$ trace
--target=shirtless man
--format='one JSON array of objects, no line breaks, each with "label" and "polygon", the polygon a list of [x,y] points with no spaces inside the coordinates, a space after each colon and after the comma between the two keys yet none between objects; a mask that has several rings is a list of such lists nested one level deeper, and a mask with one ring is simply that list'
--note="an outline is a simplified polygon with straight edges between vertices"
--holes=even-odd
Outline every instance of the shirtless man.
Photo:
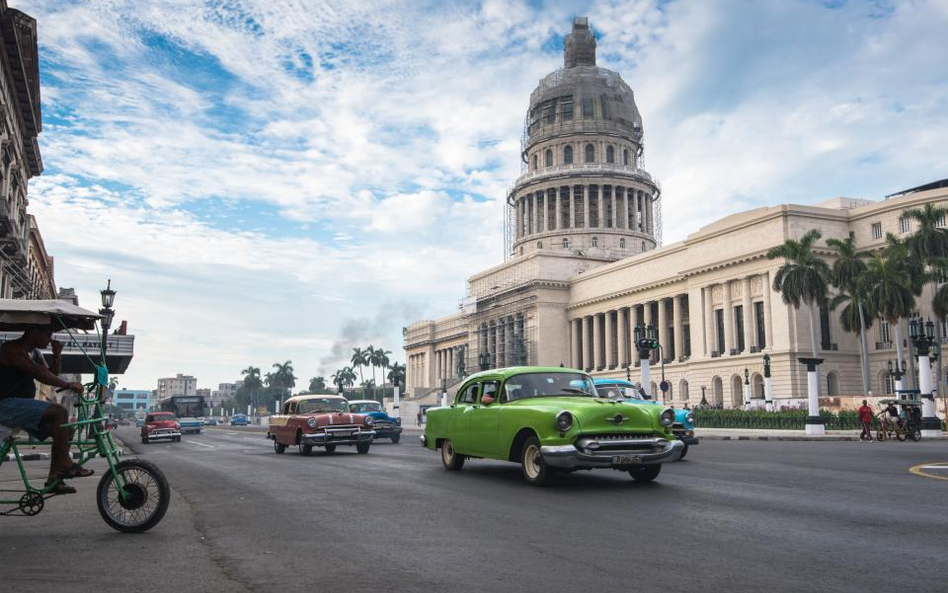
[{"label": "shirtless man", "polygon": [[[51,386],[80,392],[84,389],[81,383],[64,381],[58,377],[63,344],[52,339],[53,330],[48,327],[34,327],[26,330],[20,338],[3,343],[0,347],[0,424],[13,428],[23,429],[37,440],[53,439],[50,469],[46,486],[55,486],[53,493],[61,494],[74,493],[75,489],[62,482],[67,479],[92,475],[93,471],[72,462],[69,453],[69,441],[72,431],[62,426],[68,422],[68,411],[58,404],[35,399],[36,391],[34,379]],[[38,350],[49,346],[53,351],[53,365],[51,370]]]}]

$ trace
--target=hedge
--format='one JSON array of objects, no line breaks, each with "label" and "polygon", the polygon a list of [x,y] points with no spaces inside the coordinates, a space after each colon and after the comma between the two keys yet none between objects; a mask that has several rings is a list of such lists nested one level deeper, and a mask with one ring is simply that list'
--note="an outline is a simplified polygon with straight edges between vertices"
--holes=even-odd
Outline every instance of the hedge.
[{"label": "hedge", "polygon": [[[696,426],[706,428],[732,428],[804,430],[808,410],[788,410],[771,412],[759,410],[719,409],[693,409]],[[836,413],[825,410],[819,410],[827,430],[858,430],[862,428],[856,410],[844,410]],[[879,429],[878,422],[874,417],[872,424],[873,431]]]}]

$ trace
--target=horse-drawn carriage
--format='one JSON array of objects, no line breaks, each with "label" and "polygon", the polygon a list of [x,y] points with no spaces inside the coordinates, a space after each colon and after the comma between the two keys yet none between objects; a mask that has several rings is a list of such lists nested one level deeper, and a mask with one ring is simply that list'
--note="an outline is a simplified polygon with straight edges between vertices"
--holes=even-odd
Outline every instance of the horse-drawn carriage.
[{"label": "horse-drawn carriage", "polygon": [[[884,441],[893,436],[900,441],[904,441],[908,438],[914,441],[921,441],[921,424],[922,414],[920,401],[913,399],[886,399],[879,402],[882,409],[877,415],[880,427],[876,434],[878,441]],[[897,414],[893,414],[891,410],[895,410]]]}]

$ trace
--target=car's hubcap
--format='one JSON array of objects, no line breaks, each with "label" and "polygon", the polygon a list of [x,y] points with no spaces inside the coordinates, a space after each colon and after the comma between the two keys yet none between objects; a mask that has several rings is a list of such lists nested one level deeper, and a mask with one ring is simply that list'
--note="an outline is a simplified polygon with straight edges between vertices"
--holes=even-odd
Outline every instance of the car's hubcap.
[{"label": "car's hubcap", "polygon": [[450,462],[453,460],[454,454],[452,443],[448,442],[443,447],[443,455],[446,462]]},{"label": "car's hubcap", "polygon": [[527,474],[531,479],[536,478],[540,472],[542,461],[538,448],[531,444],[524,453],[524,467]]}]

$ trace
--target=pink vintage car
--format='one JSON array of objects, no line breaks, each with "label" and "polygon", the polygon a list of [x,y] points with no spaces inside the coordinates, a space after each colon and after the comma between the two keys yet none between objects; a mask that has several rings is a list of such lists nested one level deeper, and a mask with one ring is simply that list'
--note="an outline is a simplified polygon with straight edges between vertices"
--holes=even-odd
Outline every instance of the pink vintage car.
[{"label": "pink vintage car", "polygon": [[350,413],[347,399],[333,395],[302,395],[286,399],[280,414],[270,416],[268,438],[273,440],[275,453],[281,454],[290,446],[298,446],[302,455],[311,455],[313,447],[324,447],[329,454],[341,445],[355,446],[359,454],[367,453],[375,434],[373,427],[374,419],[368,415]]}]

